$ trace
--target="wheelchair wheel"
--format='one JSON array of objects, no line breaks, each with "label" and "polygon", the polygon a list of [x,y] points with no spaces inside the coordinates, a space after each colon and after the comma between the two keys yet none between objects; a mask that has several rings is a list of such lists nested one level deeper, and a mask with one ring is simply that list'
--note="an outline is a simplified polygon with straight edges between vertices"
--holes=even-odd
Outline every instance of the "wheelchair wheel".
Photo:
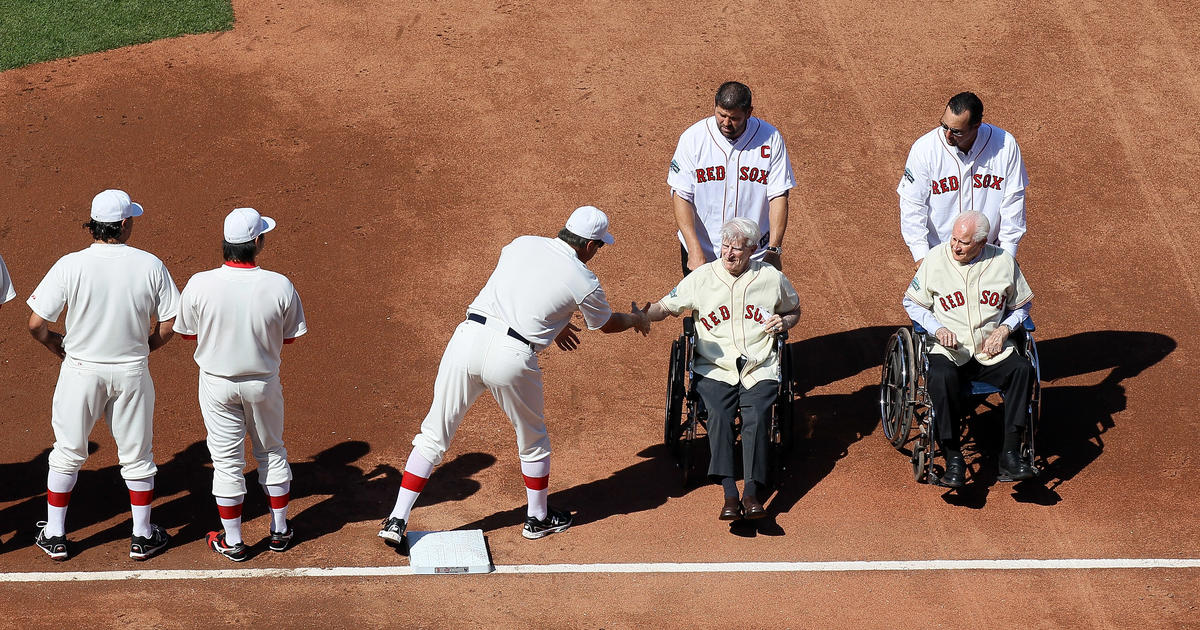
[{"label": "wheelchair wheel", "polygon": [[1040,419],[1041,371],[1037,348],[1032,331],[1024,330],[1023,354],[1029,360],[1034,370],[1029,401],[1028,416],[1028,423],[1024,432],[1021,448],[1021,456],[1031,467],[1040,472],[1036,459],[1035,437]]},{"label": "wheelchair wheel", "polygon": [[772,412],[769,429],[770,435],[769,447],[770,481],[775,487],[779,487],[786,467],[785,462],[790,445],[791,437],[790,423],[791,421],[790,402],[785,403],[782,396],[775,402],[775,408]]},{"label": "wheelchair wheel", "polygon": [[680,437],[682,430],[682,415],[685,392],[684,381],[684,340],[681,336],[672,343],[668,373],[666,396],[664,428],[664,444],[669,448],[673,448]]},{"label": "wheelchair wheel", "polygon": [[919,443],[913,447],[911,460],[915,482],[922,483],[926,483],[929,479],[928,469],[931,456],[924,443]]},{"label": "wheelchair wheel", "polygon": [[689,401],[687,407],[687,416],[681,428],[681,439],[677,442],[679,462],[684,487],[691,487],[699,478],[699,473],[697,469],[699,451],[698,428],[701,424],[701,407],[698,401]]},{"label": "wheelchair wheel", "polygon": [[895,448],[901,448],[908,440],[908,436],[912,427],[914,412],[913,406],[915,381],[914,346],[910,331],[906,328],[900,328],[890,339],[883,365],[880,384],[879,405],[884,436]]},{"label": "wheelchair wheel", "polygon": [[781,384],[779,397],[776,404],[781,408],[778,415],[779,423],[779,441],[781,454],[786,455],[790,453],[794,445],[795,428],[794,423],[794,404],[796,396],[794,387],[791,357],[786,345],[787,333],[783,332],[780,336],[779,352],[781,364]]},{"label": "wheelchair wheel", "polygon": [[781,377],[779,393],[772,409],[770,431],[770,452],[772,481],[776,487],[780,487],[786,467],[787,458],[793,449],[795,432],[794,419],[794,390],[791,382],[790,361],[784,359],[781,363]]}]

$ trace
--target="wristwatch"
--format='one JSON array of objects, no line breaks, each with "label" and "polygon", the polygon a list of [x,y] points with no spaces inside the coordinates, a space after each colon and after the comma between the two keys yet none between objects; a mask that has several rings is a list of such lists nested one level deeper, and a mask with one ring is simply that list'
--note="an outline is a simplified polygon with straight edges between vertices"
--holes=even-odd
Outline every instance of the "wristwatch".
[{"label": "wristwatch", "polygon": [[777,256],[782,254],[782,246],[767,246],[765,249],[766,251],[775,253]]}]

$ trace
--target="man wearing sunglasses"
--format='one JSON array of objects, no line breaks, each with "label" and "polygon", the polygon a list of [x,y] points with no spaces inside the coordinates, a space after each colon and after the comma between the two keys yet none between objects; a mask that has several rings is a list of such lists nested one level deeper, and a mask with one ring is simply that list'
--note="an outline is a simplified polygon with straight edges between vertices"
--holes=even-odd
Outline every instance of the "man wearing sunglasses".
[{"label": "man wearing sunglasses", "polygon": [[962,212],[973,210],[983,213],[992,225],[987,240],[1015,257],[1019,242],[1026,230],[1025,195],[1028,179],[1018,145],[1012,135],[998,127],[982,122],[984,104],[973,92],[961,92],[949,100],[937,127],[920,137],[912,146],[897,191],[899,195],[901,231],[915,261],[922,261],[931,248],[949,240],[956,217]]}]

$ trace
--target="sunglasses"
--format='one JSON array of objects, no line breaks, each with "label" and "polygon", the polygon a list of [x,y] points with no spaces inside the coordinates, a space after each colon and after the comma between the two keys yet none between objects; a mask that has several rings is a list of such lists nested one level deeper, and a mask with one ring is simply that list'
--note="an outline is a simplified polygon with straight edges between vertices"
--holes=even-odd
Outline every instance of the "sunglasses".
[{"label": "sunglasses", "polygon": [[964,135],[970,131],[970,129],[955,129],[950,127],[943,122],[939,122],[941,128],[945,131],[949,131],[951,135],[956,137],[960,137]]}]

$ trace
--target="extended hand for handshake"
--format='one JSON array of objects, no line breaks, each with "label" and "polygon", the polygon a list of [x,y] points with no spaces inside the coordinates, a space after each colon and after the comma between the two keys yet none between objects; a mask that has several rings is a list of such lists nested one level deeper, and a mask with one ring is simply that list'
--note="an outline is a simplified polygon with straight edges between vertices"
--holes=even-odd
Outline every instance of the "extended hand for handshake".
[{"label": "extended hand for handshake", "polygon": [[[636,302],[632,302],[630,313],[613,313],[609,321],[600,328],[601,332],[610,333],[620,332],[633,328],[645,336],[649,334],[651,321],[648,312],[650,305],[649,301],[642,309],[638,308]],[[573,351],[579,347],[580,340],[576,333],[582,329],[569,322],[566,327],[557,335],[554,341],[558,348],[565,351]]]}]

